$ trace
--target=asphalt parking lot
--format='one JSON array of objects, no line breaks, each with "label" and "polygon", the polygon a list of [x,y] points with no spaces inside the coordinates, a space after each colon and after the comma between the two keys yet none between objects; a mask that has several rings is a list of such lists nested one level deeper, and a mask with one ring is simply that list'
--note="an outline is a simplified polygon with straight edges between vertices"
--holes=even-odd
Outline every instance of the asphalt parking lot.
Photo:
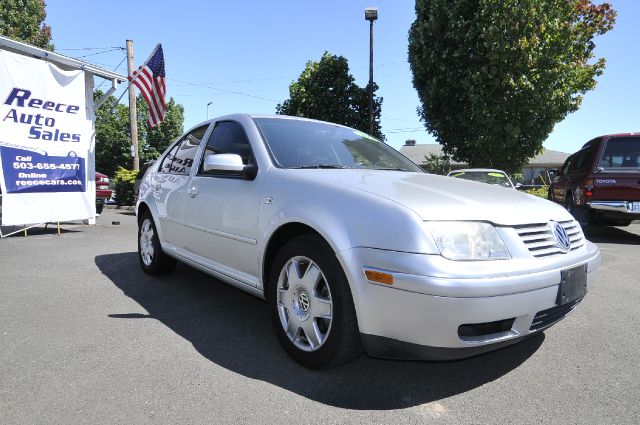
[{"label": "asphalt parking lot", "polygon": [[518,345],[467,360],[444,363],[384,361],[364,357],[346,366],[323,372],[308,371],[290,360],[279,346],[269,322],[267,304],[181,264],[170,276],[152,277],[143,274],[137,261],[135,217],[131,211],[107,208],[95,226],[65,224],[59,237],[53,228],[31,230],[29,237],[15,236],[0,241],[0,424],[229,423],[270,424],[274,423],[375,424],[432,423],[463,424],[637,424],[640,413],[640,283],[640,223],[624,228],[602,228],[588,236],[602,249],[603,261],[597,284],[574,313],[558,325]]}]

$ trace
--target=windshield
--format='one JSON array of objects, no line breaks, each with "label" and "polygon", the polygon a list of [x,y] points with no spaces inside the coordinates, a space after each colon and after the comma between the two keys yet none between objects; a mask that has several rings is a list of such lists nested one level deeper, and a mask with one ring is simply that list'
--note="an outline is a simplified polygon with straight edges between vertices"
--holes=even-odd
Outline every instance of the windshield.
[{"label": "windshield", "polygon": [[509,179],[505,174],[499,172],[493,171],[461,171],[459,172],[453,172],[449,175],[453,177],[496,185],[512,188],[512,184]]},{"label": "windshield", "polygon": [[415,172],[424,172],[420,168],[389,146],[359,131],[334,124],[282,118],[256,118],[255,121],[262,133],[270,151],[278,165],[285,168],[336,168],[393,170]]},{"label": "windshield", "polygon": [[640,168],[640,138],[636,137],[622,137],[608,140],[597,166],[606,169],[636,169]]}]

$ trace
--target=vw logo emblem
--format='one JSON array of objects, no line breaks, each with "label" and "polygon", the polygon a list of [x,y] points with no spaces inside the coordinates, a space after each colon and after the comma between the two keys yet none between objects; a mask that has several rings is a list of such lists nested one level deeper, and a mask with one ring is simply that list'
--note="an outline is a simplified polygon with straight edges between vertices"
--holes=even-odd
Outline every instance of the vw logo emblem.
[{"label": "vw logo emblem", "polygon": [[553,234],[555,238],[557,246],[565,253],[569,251],[571,247],[571,241],[565,230],[561,225],[557,223],[553,223],[552,228]]},{"label": "vw logo emblem", "polygon": [[307,293],[303,291],[299,294],[298,299],[299,305],[301,309],[303,312],[307,312],[309,309],[310,305],[310,301],[309,297]]}]

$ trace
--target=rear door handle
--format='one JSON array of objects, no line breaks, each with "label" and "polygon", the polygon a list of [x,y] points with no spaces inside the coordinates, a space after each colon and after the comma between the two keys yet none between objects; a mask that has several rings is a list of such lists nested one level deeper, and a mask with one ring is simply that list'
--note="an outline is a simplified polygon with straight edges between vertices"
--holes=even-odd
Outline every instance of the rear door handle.
[{"label": "rear door handle", "polygon": [[193,198],[197,196],[199,192],[198,191],[198,187],[196,186],[191,186],[187,191],[188,194]]}]

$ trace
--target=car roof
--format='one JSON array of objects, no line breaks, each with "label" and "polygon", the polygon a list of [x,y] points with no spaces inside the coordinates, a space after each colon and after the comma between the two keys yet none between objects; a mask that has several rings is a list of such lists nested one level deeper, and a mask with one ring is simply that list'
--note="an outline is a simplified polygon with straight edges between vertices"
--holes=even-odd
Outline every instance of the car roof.
[{"label": "car roof", "polygon": [[341,124],[325,121],[303,117],[285,115],[257,113],[234,113],[216,117],[215,117],[197,124],[192,128],[214,121],[235,120],[241,117],[258,118],[280,119],[285,120],[292,120],[312,122],[325,123],[342,127],[350,128]]}]

